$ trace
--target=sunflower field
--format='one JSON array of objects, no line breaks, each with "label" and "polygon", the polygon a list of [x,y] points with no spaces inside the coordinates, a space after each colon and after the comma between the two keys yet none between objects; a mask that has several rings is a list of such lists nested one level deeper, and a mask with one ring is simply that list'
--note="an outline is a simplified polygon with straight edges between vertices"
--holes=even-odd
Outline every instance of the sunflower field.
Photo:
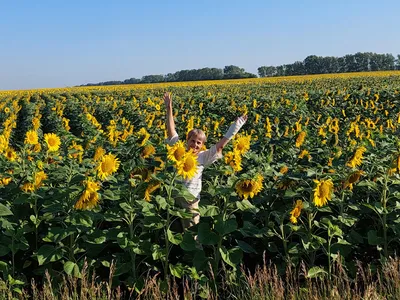
[{"label": "sunflower field", "polygon": [[[54,279],[67,275],[79,278],[86,265],[102,279],[107,278],[111,265],[115,266],[112,283],[140,292],[146,277],[157,274],[164,284],[171,278],[189,278],[200,282],[200,290],[215,289],[222,280],[228,284],[242,275],[242,266],[253,269],[265,259],[276,265],[279,273],[284,273],[288,265],[306,264],[309,277],[331,276],[333,263],[339,260],[351,276],[356,274],[356,261],[360,260],[377,267],[396,255],[400,245],[400,72],[379,72],[240,80],[13,91],[0,91],[0,272],[4,280],[10,283],[17,292],[33,278],[40,281],[46,269]],[[166,132],[163,96],[166,91],[172,92],[177,131],[182,138],[192,128],[202,128],[207,134],[207,148],[219,140],[236,117],[247,113],[248,121],[237,136],[224,149],[223,158],[204,170],[200,207],[200,223],[182,232],[176,224],[192,215],[174,203],[178,196],[192,201],[192,195],[180,184],[180,180],[193,176],[197,161],[182,142],[170,147],[165,145]]]}]

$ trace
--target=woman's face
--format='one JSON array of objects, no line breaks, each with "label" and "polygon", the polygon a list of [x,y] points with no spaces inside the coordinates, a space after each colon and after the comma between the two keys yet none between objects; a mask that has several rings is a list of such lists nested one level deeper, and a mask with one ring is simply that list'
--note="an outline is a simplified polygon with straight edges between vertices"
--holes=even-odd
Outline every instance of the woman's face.
[{"label": "woman's face", "polygon": [[194,134],[192,134],[187,141],[188,149],[192,149],[195,154],[198,154],[200,151],[204,143],[203,140]]}]

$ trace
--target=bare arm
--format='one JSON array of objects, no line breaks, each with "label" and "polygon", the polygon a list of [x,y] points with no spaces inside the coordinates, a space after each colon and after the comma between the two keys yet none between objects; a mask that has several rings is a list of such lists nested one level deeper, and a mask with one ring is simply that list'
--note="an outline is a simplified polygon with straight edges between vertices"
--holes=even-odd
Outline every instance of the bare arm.
[{"label": "bare arm", "polygon": [[166,92],[164,95],[164,101],[166,109],[166,125],[167,129],[168,139],[170,139],[177,134],[175,127],[175,124],[173,114],[172,97],[171,93]]},{"label": "bare arm", "polygon": [[246,122],[248,117],[246,116],[248,115],[244,115],[240,117],[236,119],[237,120],[233,123],[232,124],[228,130],[228,132],[223,136],[225,137],[221,138],[219,142],[217,142],[216,147],[218,153],[221,153],[223,149],[234,136]]}]

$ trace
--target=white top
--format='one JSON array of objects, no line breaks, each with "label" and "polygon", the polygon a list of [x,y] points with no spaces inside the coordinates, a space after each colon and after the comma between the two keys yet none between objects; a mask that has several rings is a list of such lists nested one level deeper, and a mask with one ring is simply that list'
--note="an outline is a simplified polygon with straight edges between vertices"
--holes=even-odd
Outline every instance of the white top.
[{"label": "white top", "polygon": [[[197,168],[197,171],[194,177],[188,180],[183,180],[183,183],[191,194],[198,199],[200,199],[200,194],[202,187],[202,174],[204,167],[209,166],[217,160],[223,157],[222,153],[218,153],[215,144],[209,149],[205,150],[198,153],[197,160],[199,164]],[[165,142],[171,146],[175,144],[179,139],[178,134],[176,134],[170,139],[166,138]]]}]

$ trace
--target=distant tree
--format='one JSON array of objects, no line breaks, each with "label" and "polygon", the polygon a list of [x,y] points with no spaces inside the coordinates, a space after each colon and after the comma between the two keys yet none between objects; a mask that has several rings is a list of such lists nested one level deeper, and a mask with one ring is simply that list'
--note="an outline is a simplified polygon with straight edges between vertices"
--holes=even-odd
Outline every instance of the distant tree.
[{"label": "distant tree", "polygon": [[237,66],[231,65],[227,66],[225,66],[223,70],[224,74],[241,74],[245,72],[245,70],[244,69]]},{"label": "distant tree", "polygon": [[263,66],[258,68],[258,75],[261,77],[266,77],[275,76],[277,72],[277,70],[275,66]]},{"label": "distant tree", "polygon": [[339,66],[338,59],[335,57],[323,57],[321,58],[320,59],[320,69],[321,73],[325,74],[328,73],[337,73],[339,70]]},{"label": "distant tree", "polygon": [[338,69],[338,73],[343,73],[348,72],[347,69],[346,61],[344,57],[340,57],[338,58],[337,59]]},{"label": "distant tree", "polygon": [[357,52],[354,56],[355,64],[356,64],[355,68],[357,72],[369,71],[370,69],[369,67],[370,53],[365,53]]},{"label": "distant tree", "polygon": [[304,61],[304,65],[306,73],[307,74],[317,74],[321,73],[321,58],[315,55],[311,55],[307,57],[306,57]]},{"label": "distant tree", "polygon": [[276,71],[276,76],[285,76],[285,69],[283,65],[279,66],[277,66],[276,69],[277,73]]},{"label": "distant tree", "polygon": [[127,79],[122,82],[124,84],[136,84],[140,82],[140,79],[132,78],[128,79]]},{"label": "distant tree", "polygon": [[396,69],[399,70],[400,70],[400,54],[397,55],[396,64]]},{"label": "distant tree", "polygon": [[140,83],[153,83],[164,82],[164,75],[146,75],[141,78]]},{"label": "distant tree", "polygon": [[293,71],[293,75],[301,75],[305,74],[305,68],[304,63],[300,61],[297,61],[293,63],[292,66]]}]

